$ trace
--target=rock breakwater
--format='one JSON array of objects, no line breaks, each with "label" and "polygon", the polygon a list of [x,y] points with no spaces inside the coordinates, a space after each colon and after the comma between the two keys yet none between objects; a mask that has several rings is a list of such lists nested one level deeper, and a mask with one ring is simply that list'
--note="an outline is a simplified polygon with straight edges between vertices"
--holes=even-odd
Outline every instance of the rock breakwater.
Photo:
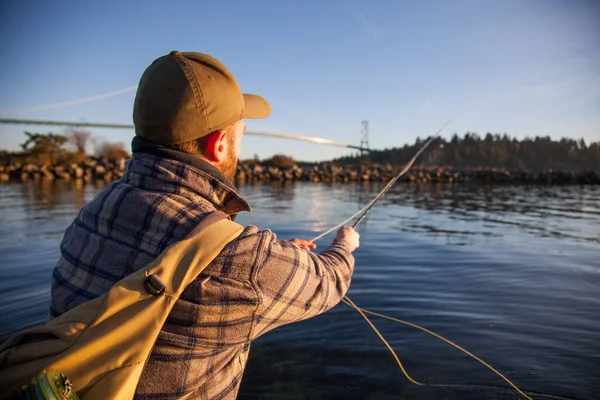
[{"label": "rock breakwater", "polygon": [[[600,173],[596,171],[579,172],[557,171],[550,170],[537,172],[482,168],[474,168],[466,170],[457,170],[450,168],[430,168],[414,167],[399,180],[403,182],[424,183],[459,183],[468,182],[490,184],[511,184],[522,183],[545,184],[600,184]],[[237,168],[236,181],[245,183],[279,181],[334,182],[388,181],[398,173],[400,167],[385,165],[342,166],[330,163],[302,164],[282,168],[255,163],[243,162]],[[60,179],[69,180],[80,179],[86,181],[112,181],[118,179],[123,175],[126,165],[126,159],[112,160],[90,159],[83,162],[65,165],[57,165],[26,163],[20,163],[0,165],[0,182],[13,182],[35,180],[51,180]]]}]

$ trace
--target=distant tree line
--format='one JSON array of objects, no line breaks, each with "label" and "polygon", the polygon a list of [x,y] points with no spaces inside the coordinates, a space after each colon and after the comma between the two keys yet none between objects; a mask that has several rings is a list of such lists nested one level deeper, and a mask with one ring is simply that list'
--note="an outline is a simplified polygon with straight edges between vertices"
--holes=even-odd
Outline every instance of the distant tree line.
[{"label": "distant tree line", "polygon": [[[436,139],[420,157],[416,164],[425,167],[451,167],[457,169],[478,168],[501,168],[509,170],[536,171],[553,170],[582,172],[583,171],[600,170],[600,142],[594,142],[587,144],[583,139],[577,140],[565,138],[556,141],[546,137],[527,138],[523,140],[512,138],[505,134],[501,135],[488,133],[482,138],[478,134],[469,132],[461,138],[455,133],[449,141],[441,138]],[[423,146],[427,139],[417,138],[414,144],[390,149],[371,151],[366,161],[359,154],[338,158],[333,161],[342,164],[356,164],[367,161],[373,163],[397,165],[402,165],[409,161],[419,149]]]},{"label": "distant tree line", "polygon": [[[20,144],[22,152],[16,152],[0,151],[0,159],[6,162],[11,161],[31,162],[38,164],[57,164],[76,163],[84,161],[87,157],[91,156],[99,159],[112,160],[117,160],[123,158],[129,158],[130,156],[123,143],[114,143],[106,141],[100,141],[92,139],[91,132],[75,129],[63,135],[51,133],[44,134],[40,133],[25,132],[26,140]],[[94,148],[90,155],[88,153],[88,147]]]}]

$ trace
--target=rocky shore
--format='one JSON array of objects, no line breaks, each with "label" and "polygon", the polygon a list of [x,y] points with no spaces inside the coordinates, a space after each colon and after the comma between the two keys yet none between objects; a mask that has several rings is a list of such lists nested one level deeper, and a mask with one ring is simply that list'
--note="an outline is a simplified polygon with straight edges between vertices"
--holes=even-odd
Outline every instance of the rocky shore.
[{"label": "rocky shore", "polygon": [[[331,182],[388,181],[399,172],[399,167],[377,165],[359,166],[341,166],[330,163],[302,164],[289,167],[274,167],[246,161],[238,166],[236,181],[243,183],[278,181]],[[547,171],[537,172],[511,171],[499,169],[479,168],[459,171],[449,168],[429,168],[415,167],[399,180],[403,182],[426,183],[458,183],[465,182],[495,184],[514,183],[555,184],[600,184],[600,173],[594,171],[584,172]],[[125,170],[126,159],[113,161],[97,159],[90,159],[80,163],[65,165],[39,165],[32,163],[0,165],[0,182],[14,182],[34,180],[50,180],[61,179],[65,180],[104,181],[109,182],[120,178]]]},{"label": "rocky shore", "polygon": [[70,180],[79,179],[87,181],[94,181],[103,180],[109,182],[120,178],[125,170],[126,159],[122,159],[114,161],[104,160],[90,159],[83,162],[64,165],[39,164],[31,163],[17,163],[4,165],[0,165],[0,182],[14,182],[34,180],[57,180],[55,179]]}]

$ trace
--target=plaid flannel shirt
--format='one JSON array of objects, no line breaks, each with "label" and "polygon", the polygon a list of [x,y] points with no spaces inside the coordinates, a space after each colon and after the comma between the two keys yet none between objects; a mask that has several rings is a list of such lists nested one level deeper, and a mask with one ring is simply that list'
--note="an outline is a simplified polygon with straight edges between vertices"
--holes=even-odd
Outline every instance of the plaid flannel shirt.
[{"label": "plaid flannel shirt", "polygon": [[[355,260],[343,244],[335,244],[319,254],[309,252],[288,241],[280,240],[270,230],[260,231],[256,226],[248,226],[237,239],[230,243],[202,274],[186,290],[176,303],[163,328],[143,372],[136,391],[135,399],[234,399],[237,395],[252,340],[277,327],[306,319],[324,312],[336,305],[348,290]],[[61,246],[61,257],[53,271],[52,284],[51,318],[57,316],[108,291],[114,283],[151,262],[169,245],[184,238],[207,214],[219,209],[229,215],[251,210],[249,206],[222,174],[207,163],[201,169],[179,160],[135,152],[122,178],[110,185],[82,209],[66,231]]]}]

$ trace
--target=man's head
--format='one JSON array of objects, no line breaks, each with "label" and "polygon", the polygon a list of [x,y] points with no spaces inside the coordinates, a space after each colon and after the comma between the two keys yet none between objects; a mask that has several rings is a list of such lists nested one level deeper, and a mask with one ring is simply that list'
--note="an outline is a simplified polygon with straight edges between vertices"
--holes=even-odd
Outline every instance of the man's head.
[{"label": "man's head", "polygon": [[230,180],[234,179],[241,147],[242,136],[246,128],[245,122],[240,118],[239,120],[225,128],[211,133],[205,136],[179,144],[167,145],[167,147],[201,158],[209,162],[215,166]]},{"label": "man's head", "polygon": [[154,61],[146,70],[141,78],[135,100],[133,115],[136,135],[157,144],[181,150],[205,159],[214,165],[231,178],[235,169],[241,145],[241,137],[245,129],[243,118],[264,118],[271,114],[270,104],[263,98],[257,95],[243,94],[234,78],[224,65],[208,54],[174,51]]}]

